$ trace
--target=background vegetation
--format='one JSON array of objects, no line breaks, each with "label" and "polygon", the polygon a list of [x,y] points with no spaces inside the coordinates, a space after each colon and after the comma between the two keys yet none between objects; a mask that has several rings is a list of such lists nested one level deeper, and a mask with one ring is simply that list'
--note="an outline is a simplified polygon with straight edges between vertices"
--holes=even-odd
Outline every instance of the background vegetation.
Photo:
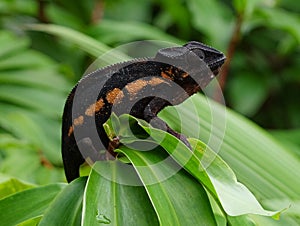
[{"label": "background vegetation", "polygon": [[[0,178],[0,198],[33,186],[65,181],[60,151],[61,118],[64,102],[71,88],[79,79],[92,61],[111,47],[137,40],[153,39],[174,42],[180,44],[190,40],[202,41],[219,49],[226,53],[228,59],[218,79],[223,90],[227,106],[269,131],[274,142],[284,149],[284,155],[279,155],[277,151],[272,152],[273,144],[261,140],[260,133],[250,139],[241,134],[248,132],[233,126],[232,130],[240,131],[236,138],[240,144],[253,142],[271,144],[258,151],[282,161],[286,166],[274,166],[288,169],[276,179],[293,178],[288,182],[291,190],[296,191],[299,177],[300,135],[300,107],[299,103],[300,87],[300,4],[293,0],[211,0],[207,1],[193,0],[126,0],[104,1],[98,0],[82,1],[58,0],[41,1],[35,0],[1,0],[0,5]],[[260,200],[265,200],[264,205],[279,209],[293,202],[295,207],[284,221],[275,223],[285,225],[299,225],[300,192],[289,193],[274,182],[267,185],[266,181],[271,181],[281,169],[260,167],[270,162],[263,163],[256,159],[241,166],[242,155],[231,159],[225,147],[220,154],[237,174],[239,179],[249,187]],[[247,181],[255,170],[258,176],[254,181]],[[253,217],[261,225],[267,225],[265,218],[260,219]],[[54,192],[60,189],[58,185],[50,185],[50,191]],[[273,172],[273,175],[264,175],[264,171]],[[250,150],[245,149],[243,155],[252,158],[244,154]],[[286,160],[291,158],[293,163]],[[259,175],[264,179],[258,180]],[[292,177],[290,173],[298,176]]]}]

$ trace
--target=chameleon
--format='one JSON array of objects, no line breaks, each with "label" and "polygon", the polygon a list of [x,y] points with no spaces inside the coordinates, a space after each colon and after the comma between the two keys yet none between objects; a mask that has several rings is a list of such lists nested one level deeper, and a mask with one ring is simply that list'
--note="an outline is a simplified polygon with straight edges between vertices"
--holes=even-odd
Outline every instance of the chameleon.
[{"label": "chameleon", "polygon": [[[103,126],[113,112],[118,115],[127,113],[148,122],[154,127],[165,130],[169,133],[177,137],[189,147],[189,144],[185,136],[173,130],[162,120],[156,115],[165,107],[171,105],[178,105],[191,96],[205,87],[218,73],[226,58],[222,52],[214,48],[199,42],[191,41],[181,46],[177,46],[159,49],[154,57],[138,58],[104,67],[86,75],[74,86],[67,99],[65,105],[62,120],[62,156],[65,173],[67,181],[70,182],[80,176],[79,171],[80,166],[86,161],[94,161],[112,159],[116,157],[113,149],[118,145],[118,141],[109,139]],[[99,152],[105,149],[105,154]]]}]

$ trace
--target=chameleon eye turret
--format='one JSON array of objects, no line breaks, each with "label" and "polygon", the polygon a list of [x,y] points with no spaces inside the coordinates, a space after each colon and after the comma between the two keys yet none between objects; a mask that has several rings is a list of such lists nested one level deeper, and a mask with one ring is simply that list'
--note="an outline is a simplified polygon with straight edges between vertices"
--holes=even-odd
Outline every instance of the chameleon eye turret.
[{"label": "chameleon eye turret", "polygon": [[214,48],[204,44],[195,41],[191,41],[184,45],[184,46],[197,55],[202,59],[203,59],[208,66],[213,72],[216,76],[218,74],[218,70],[224,63],[226,58],[224,54],[220,51]]},{"label": "chameleon eye turret", "polygon": [[158,50],[157,55],[156,53],[155,59],[159,60],[170,59],[181,59],[183,60],[186,53],[190,51],[186,48],[182,47],[171,47],[169,48],[165,48]]}]

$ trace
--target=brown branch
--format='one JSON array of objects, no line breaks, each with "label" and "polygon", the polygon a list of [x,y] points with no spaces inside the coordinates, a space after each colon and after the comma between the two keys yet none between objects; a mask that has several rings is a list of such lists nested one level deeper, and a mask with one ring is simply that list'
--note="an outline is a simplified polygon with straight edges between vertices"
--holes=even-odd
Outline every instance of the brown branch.
[{"label": "brown branch", "polygon": [[48,23],[49,21],[46,15],[45,10],[47,3],[45,0],[39,0],[37,1],[38,3],[38,18],[40,22],[44,23]]},{"label": "brown branch", "polygon": [[[225,86],[229,71],[231,62],[233,58],[236,48],[240,40],[241,27],[243,20],[243,15],[241,14],[239,14],[237,18],[232,36],[229,43],[226,55],[226,60],[219,75],[219,83],[222,90],[223,92],[225,87]],[[216,101],[221,101],[221,99],[220,97],[216,97]]]},{"label": "brown branch", "polygon": [[54,168],[53,164],[46,158],[41,150],[38,151],[38,152],[41,165],[45,167],[45,168],[52,169]]},{"label": "brown branch", "polygon": [[103,16],[104,6],[104,1],[100,0],[95,2],[94,8],[92,12],[91,22],[92,24],[96,24],[101,20]]}]

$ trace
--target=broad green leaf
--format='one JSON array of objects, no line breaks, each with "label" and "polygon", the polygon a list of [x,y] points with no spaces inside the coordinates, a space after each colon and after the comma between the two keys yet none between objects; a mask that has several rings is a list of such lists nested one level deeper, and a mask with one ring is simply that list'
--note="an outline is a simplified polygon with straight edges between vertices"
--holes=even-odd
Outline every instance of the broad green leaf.
[{"label": "broad green leaf", "polygon": [[[20,152],[19,149],[15,148],[11,148],[4,152],[6,156],[6,157],[1,163],[0,168],[2,173],[24,180],[29,181],[32,183],[37,183],[36,178],[38,171],[38,170],[41,166],[40,160],[38,154],[37,156],[36,152],[28,148],[27,149],[23,148]],[[20,156],[22,156],[21,160]]]},{"label": "broad green leaf", "polygon": [[1,31],[0,34],[0,57],[1,61],[2,59],[10,56],[21,50],[27,49],[25,48],[29,46],[29,43],[30,45],[29,39],[22,37],[23,38],[18,38],[14,35],[11,33],[5,31]]},{"label": "broad green leaf", "polygon": [[245,9],[247,5],[247,3],[249,1],[245,0],[233,0],[233,4],[236,10],[240,13],[244,12]]},{"label": "broad green leaf", "polygon": [[[145,1],[133,0],[129,1],[125,0],[118,1],[120,2],[112,1],[106,2],[105,6],[106,6],[105,16],[103,19],[107,18],[115,20],[124,21],[148,21],[151,16],[151,10],[148,9],[152,6],[153,2],[149,1]],[[135,12],[133,13],[123,13],[125,12]]]},{"label": "broad green leaf", "polygon": [[[210,144],[214,147],[214,151],[219,152],[221,157],[227,162],[237,175],[239,181],[245,184],[255,195],[260,200],[267,200],[282,197],[289,199],[299,199],[300,195],[298,189],[300,185],[300,180],[298,180],[300,173],[300,161],[285,147],[277,141],[264,130],[240,115],[239,115],[228,109],[226,109],[222,106],[198,94],[192,97],[180,106],[173,108],[166,108],[159,114],[172,128],[178,131],[182,130],[186,136],[199,138],[205,142]],[[281,222],[294,222],[295,220],[286,216],[285,210],[281,215],[280,221],[275,221],[271,219],[260,217],[251,218],[255,220],[258,218],[263,222],[269,222],[269,225],[288,225]],[[272,209],[281,209],[284,204],[277,207],[277,205],[268,207]],[[198,123],[199,127],[190,126]],[[262,223],[257,225],[267,225]]]},{"label": "broad green leaf", "polygon": [[267,25],[274,28],[286,31],[290,34],[297,40],[298,44],[300,43],[300,19],[299,14],[293,13],[283,9],[278,8],[263,7],[259,8],[258,7],[256,14],[254,14],[256,19],[260,20],[263,25]]},{"label": "broad green leaf", "polygon": [[38,3],[34,1],[24,1],[16,0],[12,1],[8,0],[9,1],[1,1],[1,7],[0,9],[2,14],[5,15],[9,14],[8,15],[12,14],[12,17],[14,17],[20,13],[25,15],[29,15],[36,16],[36,10],[38,6]]},{"label": "broad green leaf", "polygon": [[[61,164],[60,149],[59,134],[60,128],[60,124],[56,120],[50,119],[45,120],[45,117],[38,114],[34,114],[31,112],[18,107],[12,107],[11,105],[1,104],[0,102],[0,108],[2,105],[4,110],[0,112],[0,126],[4,128],[16,137],[18,137],[20,142],[29,146],[34,147],[41,150],[42,154],[46,156],[46,158],[54,164]],[[47,130],[44,129],[47,128]]]},{"label": "broad green leaf", "polygon": [[271,130],[270,133],[278,140],[286,146],[284,147],[288,147],[288,149],[292,151],[300,158],[300,141],[299,139],[300,135],[300,131],[299,129],[295,129],[293,130]]},{"label": "broad green leaf", "polygon": [[256,215],[252,215],[251,218],[252,219],[255,221],[256,225],[261,226],[298,226],[300,225],[300,221],[299,218],[295,217],[294,218],[287,216],[283,214],[282,215],[279,220],[275,221],[274,220],[269,218]]},{"label": "broad green leaf", "polygon": [[46,8],[47,12],[47,15],[51,20],[53,24],[59,24],[64,26],[67,27],[76,28],[74,29],[79,30],[86,25],[77,15],[72,14],[72,12],[70,12],[70,10],[65,9],[59,5],[57,4],[51,4]]},{"label": "broad green leaf", "polygon": [[163,29],[168,32],[168,28],[172,27],[175,23],[177,27],[175,36],[184,37],[189,37],[192,32],[191,25],[190,17],[190,13],[188,9],[184,3],[180,0],[163,0],[165,1],[160,1],[161,7],[163,10],[160,11],[158,17],[157,15],[154,21],[154,25]]},{"label": "broad green leaf", "polygon": [[0,123],[1,138],[1,163],[0,167],[2,172],[34,183],[47,183],[60,180],[62,179],[62,170],[58,167],[53,167],[61,164],[60,147],[59,137],[60,125],[59,121],[61,117],[63,105],[69,85],[58,70],[59,68],[51,58],[37,51],[30,49],[29,39],[24,36],[18,36],[8,32],[2,31],[0,34],[1,45],[0,56]]},{"label": "broad green leaf", "polygon": [[263,1],[266,1],[264,0],[234,0],[233,3],[233,5],[239,14],[243,16],[244,20],[248,18],[246,17],[251,17],[251,16],[253,12],[257,6],[257,5],[262,4]]},{"label": "broad green leaf", "polygon": [[115,21],[106,19],[101,21],[99,24],[91,29],[92,36],[98,36],[100,40],[106,43],[120,43],[133,41],[138,40],[164,40],[175,43],[182,43],[182,40],[176,38],[172,36],[167,34],[161,30],[156,27],[152,26],[148,24],[135,21]]},{"label": "broad green leaf", "polygon": [[[234,226],[256,226],[255,222],[249,216],[249,215],[231,216],[224,214],[224,210],[221,209],[220,205],[218,205],[214,198],[209,194],[209,199],[213,209],[214,214],[218,224],[218,226],[229,226],[227,225]],[[272,219],[273,222],[276,222],[274,221],[276,220]]]},{"label": "broad green leaf", "polygon": [[[228,216],[228,218],[227,218],[230,223],[230,226],[256,226],[257,224],[250,218],[246,215],[241,215],[243,216],[234,217]],[[274,223],[274,220],[273,221]]]},{"label": "broad green leaf", "polygon": [[32,218],[17,225],[18,226],[37,226],[39,223],[42,217],[40,215],[39,217],[33,218]]},{"label": "broad green leaf", "polygon": [[229,9],[226,5],[221,2],[219,4],[216,0],[204,1],[195,0],[187,1],[187,5],[191,13],[192,17],[193,24],[197,30],[201,31],[208,37],[208,41],[212,43],[217,47],[223,49],[228,43],[232,33],[233,27],[233,17]]},{"label": "broad green leaf", "polygon": [[[280,197],[284,197],[292,199],[299,199],[300,195],[299,191],[300,183],[299,174],[300,176],[300,160],[296,158],[267,132],[244,117],[212,101],[205,98],[202,95],[198,94],[190,98],[184,103],[178,107],[165,109],[158,115],[174,129],[178,131],[182,130],[186,136],[198,138],[212,147],[215,152],[219,152],[220,156],[227,162],[237,175],[238,179],[243,183],[260,199],[271,199]],[[193,126],[195,122],[199,125]],[[219,147],[213,144],[220,144]]]},{"label": "broad green leaf", "polygon": [[[264,102],[267,99],[270,87],[267,80],[261,76],[254,76],[253,73],[246,72],[236,77],[233,81],[229,83],[226,89],[228,90],[228,97],[230,98],[231,104],[234,109],[240,113],[247,116],[251,116],[255,114]],[[256,80],[260,80],[259,84]]]},{"label": "broad green leaf", "polygon": [[161,226],[174,225],[174,226],[189,225],[216,225],[216,224],[207,195],[202,185],[195,180],[185,171],[171,159],[166,160],[167,156],[162,148],[157,148],[151,151],[136,151],[122,146],[118,151],[125,154],[130,159],[145,187],[158,216]]},{"label": "broad green leaf", "polygon": [[20,149],[18,148],[10,148],[7,150],[3,151],[7,158],[3,159],[0,165],[0,169],[2,173],[33,183],[38,184],[47,184],[52,183],[58,181],[64,181],[63,169],[59,167],[55,167],[47,162],[43,163],[44,159],[31,147],[31,149],[27,148]]},{"label": "broad green leaf", "polygon": [[12,84],[17,85],[28,86],[32,88],[44,88],[48,92],[54,89],[54,90],[58,91],[65,92],[70,89],[70,84],[61,76],[57,72],[57,68],[47,67],[40,68],[36,68],[32,69],[32,68],[27,69],[22,67],[22,70],[4,71],[0,71],[0,83]]},{"label": "broad green leaf", "polygon": [[87,179],[86,177],[82,177],[75,180],[64,188],[57,196],[45,212],[43,217],[39,225],[42,226],[60,226],[71,225],[73,226],[80,225],[81,220],[82,208],[82,203],[84,191]]},{"label": "broad green leaf", "polygon": [[[146,124],[140,120],[136,119],[141,127],[158,143],[182,166],[192,175],[198,180],[206,186],[215,198],[219,200],[226,213],[232,216],[236,216],[246,214],[257,214],[269,216],[277,214],[279,212],[275,212],[264,210],[251,192],[242,184],[237,182],[237,180],[233,172],[230,168],[219,156],[203,143],[195,139],[188,139],[194,151],[192,152],[180,141],[175,137],[164,131],[156,129]],[[130,120],[126,114],[120,117],[121,123],[134,119],[130,116]],[[125,122],[120,124],[126,125]]]},{"label": "broad green leaf", "polygon": [[[138,226],[158,225],[158,221],[155,213],[145,190],[143,186],[136,186],[141,184],[137,176],[133,170],[130,174],[123,170],[119,162],[115,161],[110,161],[106,162],[96,162],[89,177],[84,195],[82,225],[86,226],[101,225],[140,225]],[[129,185],[126,181],[129,180]]]},{"label": "broad green leaf", "polygon": [[264,210],[252,193],[242,184],[238,182],[236,177],[234,173],[226,163],[214,152],[207,146],[203,143],[198,140],[190,138],[189,141],[192,146],[196,148],[195,154],[199,161],[204,162],[208,162],[212,161],[210,165],[208,165],[206,169],[204,169],[207,173],[214,187],[222,205],[227,213],[232,216],[236,216],[246,214],[254,214],[265,215],[269,216],[277,214],[277,212],[268,211]]},{"label": "broad green leaf", "polygon": [[18,54],[17,54],[0,60],[0,70],[8,70],[24,68],[28,69],[48,66],[52,66],[54,63],[54,61],[45,55],[36,51],[27,49],[29,50],[18,52]]},{"label": "broad green leaf", "polygon": [[[27,25],[27,28],[33,30],[45,32],[50,34],[55,35],[68,41],[69,42],[71,42],[79,47],[79,48],[88,53],[96,58],[110,50],[110,47],[109,47],[102,43],[84,34],[72,29],[65,27],[57,25],[37,24],[33,24],[31,25]],[[119,52],[114,52],[105,59],[102,59],[108,63],[114,62],[117,58],[120,61],[129,60],[128,56],[125,55]]]},{"label": "broad green leaf", "polygon": [[33,89],[22,86],[18,86],[6,85],[1,87],[0,92],[0,100],[7,102],[14,103],[14,104],[23,106],[28,108],[32,108],[41,112],[46,115],[54,117],[54,116],[59,117],[61,116],[61,109],[63,105],[65,97],[61,93],[51,92],[46,92],[40,89]]},{"label": "broad green leaf", "polygon": [[14,193],[34,187],[34,185],[23,182],[15,178],[10,177],[0,174],[0,199],[2,199],[7,196],[10,195],[14,194]]},{"label": "broad green leaf", "polygon": [[52,185],[43,186],[30,189],[19,192],[0,200],[0,212],[1,224],[9,226],[10,225],[14,225],[35,217],[42,215],[45,210],[64,186],[63,184],[50,184]]},{"label": "broad green leaf", "polygon": [[272,207],[277,206],[281,207],[283,208],[288,206],[289,208],[283,212],[287,215],[294,216],[295,216],[299,218],[300,221],[300,200],[284,199],[271,199],[269,200],[262,200],[262,202],[264,205],[264,206],[272,208]]},{"label": "broad green leaf", "polygon": [[[18,147],[20,148],[25,147],[29,144],[23,140],[18,139],[14,136],[12,134],[6,133],[0,133],[0,149],[5,150],[5,149]],[[1,121],[0,124],[1,126]],[[0,106],[1,108],[1,104]]]}]

